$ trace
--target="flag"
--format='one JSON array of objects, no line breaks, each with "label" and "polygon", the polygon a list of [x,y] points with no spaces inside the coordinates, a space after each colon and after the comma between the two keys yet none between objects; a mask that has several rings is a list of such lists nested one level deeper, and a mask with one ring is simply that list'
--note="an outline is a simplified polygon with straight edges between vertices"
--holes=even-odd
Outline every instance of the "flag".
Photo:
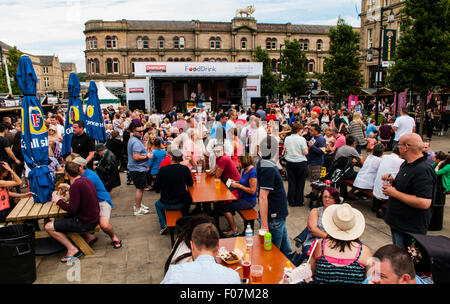
[{"label": "flag", "polygon": [[62,145],[62,155],[65,157],[71,153],[71,145],[73,133],[73,123],[79,120],[85,121],[82,104],[79,98],[80,92],[80,83],[78,77],[75,73],[71,73],[69,79],[68,86],[69,100],[68,107],[66,115],[63,140]]},{"label": "flag", "polygon": [[36,84],[38,81],[30,58],[26,56],[22,56],[19,61],[17,73],[16,74],[18,83],[24,95],[22,100],[21,119],[22,123],[21,130],[21,148],[25,163],[31,170],[28,175],[31,193],[35,202],[45,203],[51,200],[52,194],[55,187],[48,165],[49,161],[48,135],[40,102],[36,96]]},{"label": "flag", "polygon": [[94,81],[91,81],[89,87],[89,95],[87,103],[86,111],[85,115],[86,119],[85,123],[86,125],[86,133],[91,136],[94,140],[98,140],[100,142],[106,142],[106,134],[103,117],[100,105],[98,94],[98,90],[96,85]]},{"label": "flag", "polygon": [[427,106],[430,102],[432,97],[433,92],[431,91],[429,91],[427,98]]},{"label": "flag", "polygon": [[355,106],[358,101],[358,95],[350,95],[348,98],[348,109],[350,110],[351,108]]},{"label": "flag", "polygon": [[398,108],[399,110],[406,106],[407,100],[407,94],[409,89],[405,89],[405,91],[398,94]]}]

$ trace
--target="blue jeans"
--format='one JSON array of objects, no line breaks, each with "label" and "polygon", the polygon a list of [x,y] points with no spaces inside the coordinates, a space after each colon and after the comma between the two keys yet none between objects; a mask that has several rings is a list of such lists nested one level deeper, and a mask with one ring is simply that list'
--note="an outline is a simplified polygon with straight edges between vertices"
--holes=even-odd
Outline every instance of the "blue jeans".
[{"label": "blue jeans", "polygon": [[391,227],[392,240],[394,245],[397,245],[403,248],[404,246],[404,233],[403,233],[392,228]]},{"label": "blue jeans", "polygon": [[268,224],[269,227],[269,231],[272,235],[272,243],[286,256],[288,256],[292,251],[292,250],[286,224],[285,219],[277,219],[275,220],[270,220]]},{"label": "blue jeans", "polygon": [[155,202],[155,206],[158,217],[159,222],[161,229],[166,227],[167,226],[165,214],[165,210],[181,210],[183,216],[187,215],[189,211],[190,204],[186,203],[179,204],[175,205],[169,205],[162,203],[159,199]]}]

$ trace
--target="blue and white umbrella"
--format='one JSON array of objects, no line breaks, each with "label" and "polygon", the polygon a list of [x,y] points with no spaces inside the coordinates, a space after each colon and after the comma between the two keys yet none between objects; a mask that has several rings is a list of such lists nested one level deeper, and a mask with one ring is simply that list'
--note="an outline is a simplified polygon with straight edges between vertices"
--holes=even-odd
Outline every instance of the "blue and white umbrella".
[{"label": "blue and white umbrella", "polygon": [[28,177],[31,190],[35,202],[45,203],[51,200],[55,186],[48,167],[49,160],[48,151],[48,135],[40,102],[36,96],[36,84],[38,81],[30,58],[26,56],[22,56],[19,61],[17,73],[17,77],[18,83],[23,93],[21,116],[22,118],[22,125],[21,146],[24,159],[26,164],[31,170]]},{"label": "blue and white umbrella", "polygon": [[101,142],[106,142],[107,138],[106,139],[106,134],[103,117],[100,105],[98,94],[98,90],[96,85],[94,81],[91,81],[89,87],[89,95],[87,103],[86,112],[85,117],[86,115],[86,133],[90,135],[94,140]]},{"label": "blue and white umbrella", "polygon": [[80,82],[76,73],[71,73],[69,78],[68,87],[69,100],[67,113],[66,114],[62,147],[62,155],[65,157],[71,153],[71,145],[73,134],[73,123],[79,120],[84,122],[85,120],[82,104],[79,98],[80,92]]}]

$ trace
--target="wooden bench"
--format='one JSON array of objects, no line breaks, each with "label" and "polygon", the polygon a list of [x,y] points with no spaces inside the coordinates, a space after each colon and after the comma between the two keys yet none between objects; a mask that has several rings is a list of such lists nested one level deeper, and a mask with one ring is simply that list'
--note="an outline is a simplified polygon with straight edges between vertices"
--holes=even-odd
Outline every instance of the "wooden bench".
[{"label": "wooden bench", "polygon": [[[354,186],[354,180],[343,180],[343,184],[344,186],[348,186],[366,195],[367,196],[372,198],[373,202],[373,206],[372,210],[376,212],[377,212],[377,217],[379,214],[384,214],[384,211],[380,213],[379,209],[384,210],[385,209],[387,200],[383,200],[378,198],[374,196],[373,191],[369,189],[361,189]],[[381,217],[383,216],[378,216]]]},{"label": "wooden bench", "polygon": [[169,227],[171,239],[171,247],[173,247],[174,243],[174,233],[176,225],[177,220],[181,218],[182,218],[182,214],[181,210],[165,210],[166,222],[167,227]]},{"label": "wooden bench", "polygon": [[252,208],[253,209],[249,209],[237,210],[239,214],[242,218],[244,221],[244,230],[241,234],[241,235],[245,235],[245,229],[249,223],[253,231],[254,229],[254,220],[258,219],[258,212]]},{"label": "wooden bench", "polygon": [[[19,224],[23,223],[25,220],[34,219],[38,220],[43,218],[46,223],[52,218],[57,219],[63,218],[68,215],[67,211],[60,208],[57,204],[50,201],[44,204],[34,202],[33,197],[29,198],[22,198],[13,209],[6,219],[8,223]],[[86,255],[91,255],[96,252],[90,247],[82,236],[78,233],[68,233],[68,236],[77,247]],[[45,231],[35,231],[35,238],[46,238],[51,236]],[[98,225],[90,232],[96,232],[100,231],[100,226]]]}]

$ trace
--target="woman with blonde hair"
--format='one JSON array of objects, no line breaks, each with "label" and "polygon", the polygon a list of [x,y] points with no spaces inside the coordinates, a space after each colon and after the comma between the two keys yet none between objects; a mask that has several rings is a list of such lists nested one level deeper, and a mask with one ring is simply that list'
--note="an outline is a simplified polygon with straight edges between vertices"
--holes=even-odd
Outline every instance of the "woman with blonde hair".
[{"label": "woman with blonde hair", "polygon": [[350,123],[348,129],[349,127],[349,134],[353,136],[355,139],[355,144],[356,142],[355,149],[359,152],[357,153],[361,154],[361,146],[363,146],[367,144],[367,142],[364,135],[364,131],[366,127],[364,123],[361,118],[361,113],[356,111],[353,115],[353,119]]}]

